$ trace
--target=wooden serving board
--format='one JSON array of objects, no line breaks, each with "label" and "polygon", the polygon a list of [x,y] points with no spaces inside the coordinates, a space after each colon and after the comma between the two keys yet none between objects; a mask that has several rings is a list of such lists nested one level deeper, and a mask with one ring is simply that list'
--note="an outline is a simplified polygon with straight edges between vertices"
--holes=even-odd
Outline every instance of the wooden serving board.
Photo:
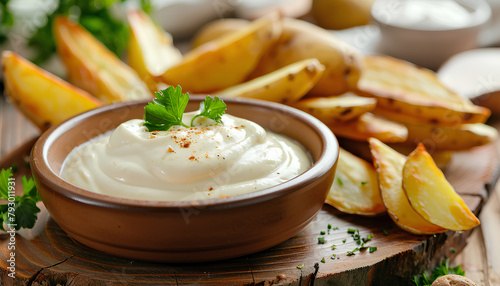
[{"label": "wooden serving board", "polygon": [[[8,277],[7,258],[11,254],[8,248],[9,234],[0,234],[0,285],[141,285],[145,284],[180,285],[323,285],[409,285],[411,278],[425,269],[436,266],[445,257],[452,257],[466,245],[466,241],[471,232],[450,232],[428,236],[413,235],[398,228],[387,215],[375,217],[365,217],[340,213],[326,204],[311,224],[298,234],[284,243],[262,252],[235,259],[199,264],[162,264],[141,262],[112,256],[94,250],[71,240],[54,221],[40,203],[43,210],[33,230],[20,230],[16,236],[16,276],[15,281]],[[467,204],[476,214],[480,212],[497,180],[500,162],[496,145],[491,144],[466,152],[456,153],[445,171],[447,177]],[[34,139],[6,156],[0,163],[0,168],[6,168],[15,163],[20,167],[16,175],[17,191],[22,192],[20,184],[22,175],[31,173],[24,162],[30,151]],[[358,229],[362,238],[373,232],[374,236],[367,245],[378,247],[377,251],[371,253],[367,250],[348,257],[347,252],[359,246],[347,232],[348,228]],[[326,231],[329,223],[334,228],[324,235],[320,235],[320,231]],[[326,243],[318,244],[318,237],[325,237]],[[332,254],[336,254],[338,259],[331,259]],[[332,250],[331,245],[336,244],[336,249]],[[387,236],[382,232],[387,229]]]}]

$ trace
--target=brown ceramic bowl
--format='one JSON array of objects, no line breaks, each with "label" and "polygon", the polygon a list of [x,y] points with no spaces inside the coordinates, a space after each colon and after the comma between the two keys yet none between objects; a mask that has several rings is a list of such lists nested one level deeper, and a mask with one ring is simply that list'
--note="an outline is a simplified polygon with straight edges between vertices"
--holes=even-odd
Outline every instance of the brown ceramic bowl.
[{"label": "brown ceramic bowl", "polygon": [[[87,246],[110,254],[140,260],[164,262],[196,262],[225,259],[257,252],[274,246],[290,238],[305,227],[322,207],[333,180],[339,149],[336,138],[326,126],[312,116],[283,105],[253,100],[225,99],[229,114],[251,120],[272,131],[286,135],[297,140],[310,151],[315,164],[304,173],[282,184],[252,193],[226,198],[216,198],[207,200],[174,202],[125,199],[94,193],[77,187],[61,179],[59,175],[63,161],[73,148],[104,132],[114,129],[122,122],[135,118],[142,118],[146,101],[122,103],[96,109],[79,115],[49,129],[37,141],[31,153],[31,167],[36,184],[45,205],[52,217],[71,238]],[[200,101],[205,99],[200,96],[192,96],[186,111],[198,109]]]}]

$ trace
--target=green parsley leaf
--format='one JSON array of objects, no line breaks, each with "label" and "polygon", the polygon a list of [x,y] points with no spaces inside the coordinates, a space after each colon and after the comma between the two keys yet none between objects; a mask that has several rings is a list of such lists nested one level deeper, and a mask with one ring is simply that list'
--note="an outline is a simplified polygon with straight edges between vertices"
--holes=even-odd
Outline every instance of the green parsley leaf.
[{"label": "green parsley leaf", "polygon": [[342,180],[339,178],[337,178],[337,181],[340,186],[344,185],[343,184]]},{"label": "green parsley leaf", "polygon": [[357,231],[354,229],[348,228],[347,233],[349,234],[353,234]]},{"label": "green parsley leaf", "polygon": [[302,265],[299,265],[295,266],[299,269],[302,269],[304,267],[303,263]]},{"label": "green parsley leaf", "polygon": [[324,244],[326,241],[324,237],[319,237],[318,240],[318,244]]},{"label": "green parsley leaf", "polygon": [[[37,218],[37,214],[41,211],[36,205],[37,202],[41,200],[40,196],[32,179],[33,178],[27,179],[24,175],[22,179],[23,191],[23,196],[15,196],[14,200],[6,204],[0,205],[0,229],[5,231],[3,224],[11,225],[16,230],[23,228],[31,228],[35,225]],[[2,169],[0,172],[0,188],[1,198],[7,200],[9,195],[8,188],[9,190],[9,179],[13,177],[12,173],[9,168],[8,170]],[[10,184],[11,187],[16,185]]]},{"label": "green parsley leaf", "polygon": [[324,231],[320,231],[320,235],[325,235],[326,232]]},{"label": "green parsley leaf", "polygon": [[385,236],[389,236],[389,235],[386,229],[384,228],[383,227],[382,232]]},{"label": "green parsley leaf", "polygon": [[345,243],[346,241],[346,239],[343,239],[342,242]]},{"label": "green parsley leaf", "polygon": [[191,122],[191,126],[193,126],[194,120],[199,117],[202,116],[209,118],[215,121],[217,124],[220,123],[222,124],[222,116],[227,108],[225,103],[217,97],[213,98],[209,96],[205,97],[205,101],[200,103],[200,113],[192,118]]},{"label": "green parsley leaf", "polygon": [[37,214],[41,211],[36,205],[36,200],[30,197],[24,197],[17,196],[15,202],[15,206],[16,204],[14,215],[15,213],[15,224],[17,224],[14,229],[18,230],[21,228],[32,228],[36,222],[37,218]]},{"label": "green parsley leaf", "polygon": [[325,258],[323,257],[320,262],[325,263],[326,263]]},{"label": "green parsley leaf", "polygon": [[330,224],[328,224],[327,228],[330,229],[332,229],[332,225]]},{"label": "green parsley leaf", "polygon": [[361,185],[364,185],[368,183],[367,181],[363,181],[362,180]]},{"label": "green parsley leaf", "polygon": [[157,98],[155,99],[145,107],[145,111],[144,118],[145,122],[144,124],[149,131],[168,131],[172,126],[181,125],[185,127],[190,127],[182,122],[182,116],[189,100],[189,94],[187,93],[183,94],[180,86],[175,87],[169,86],[168,88],[155,93]]},{"label": "green parsley leaf", "polygon": [[377,249],[377,247],[369,247],[369,252],[372,253],[376,251]]}]

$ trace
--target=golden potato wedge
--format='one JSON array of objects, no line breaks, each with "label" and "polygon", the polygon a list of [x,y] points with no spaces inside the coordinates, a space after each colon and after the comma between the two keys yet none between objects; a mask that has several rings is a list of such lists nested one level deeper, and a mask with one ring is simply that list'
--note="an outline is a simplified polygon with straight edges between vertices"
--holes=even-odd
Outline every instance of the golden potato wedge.
[{"label": "golden potato wedge", "polygon": [[314,86],[321,76],[325,68],[317,59],[311,58],[294,63],[277,70],[268,74],[214,93],[222,97],[234,98],[235,97],[244,97],[264,100],[288,104],[294,103],[304,96]]},{"label": "golden potato wedge", "polygon": [[326,68],[322,77],[309,93],[311,96],[327,96],[338,95],[355,88],[361,72],[362,56],[352,47],[339,39],[330,32],[310,23],[298,19],[285,18],[283,21],[283,31],[280,38],[277,43],[270,47],[260,61],[259,64],[252,73],[250,77],[257,77],[268,73],[294,62],[313,57],[318,59]]},{"label": "golden potato wedge", "polygon": [[346,213],[370,216],[385,212],[386,208],[382,200],[381,196],[376,172],[373,166],[364,160],[359,158],[340,147],[340,150],[334,182],[327,196],[326,203],[331,205],[341,211]]},{"label": "golden potato wedge", "polygon": [[365,141],[369,138],[373,137],[387,143],[405,142],[407,140],[408,132],[407,128],[403,125],[380,117],[377,117],[371,113],[367,112],[352,120],[344,122],[334,123],[327,123],[327,126],[338,136],[356,140]]},{"label": "golden potato wedge", "polygon": [[487,144],[496,140],[498,136],[498,131],[493,127],[480,123],[459,125],[457,128],[436,126],[437,125],[424,124],[402,123],[408,130],[408,137],[406,144],[413,146],[417,145],[420,142],[424,143],[430,151],[439,150],[464,150]]},{"label": "golden potato wedge", "polygon": [[[445,150],[447,149],[439,150],[435,149],[431,150],[432,149],[427,149],[432,158],[435,163],[440,169],[445,169],[448,164],[451,160],[453,155],[456,152],[453,150]],[[388,146],[398,152],[404,155],[408,155],[413,152],[418,142],[414,146],[413,144],[399,143],[389,143]]]},{"label": "golden potato wedge", "polygon": [[480,224],[479,220],[470,210],[445,177],[441,170],[435,165],[430,155],[426,151],[423,145],[419,144],[415,150],[410,154],[408,159],[403,168],[403,188],[408,198],[413,209],[418,213],[426,220],[431,223],[450,230],[459,231],[469,230]]},{"label": "golden potato wedge", "polygon": [[208,42],[192,50],[186,54],[181,62],[167,70],[160,76],[165,83],[172,85],[181,85],[184,90],[196,93],[207,93],[226,88],[242,82],[246,79],[250,72],[254,69],[264,52],[272,42],[281,32],[281,22],[278,14],[272,14],[254,21],[246,28],[235,33],[227,35],[216,40]]},{"label": "golden potato wedge", "polygon": [[474,105],[468,100],[461,97],[444,86],[438,79],[434,72],[416,66],[407,62],[387,56],[373,55],[365,57],[363,72],[357,86],[357,93],[364,96],[375,97],[378,103],[378,107],[392,111],[405,117],[409,116],[422,119],[426,122],[431,122],[444,126],[451,126],[468,123],[484,123],[491,113],[488,109]]},{"label": "golden potato wedge", "polygon": [[294,107],[312,115],[324,122],[329,123],[347,121],[358,117],[367,112],[370,112],[374,110],[376,106],[376,99],[372,98],[361,97],[349,92],[338,96],[322,97],[303,99],[292,105]]},{"label": "golden potato wedge", "polygon": [[142,11],[138,10],[132,10],[127,13],[128,22],[131,30],[127,53],[129,66],[133,68],[139,76],[147,85],[150,91],[154,92],[159,90],[158,85],[160,82],[155,78],[163,73],[169,68],[181,61],[182,57],[181,53],[173,44],[172,36],[156,25],[148,15]]},{"label": "golden potato wedge", "polygon": [[27,116],[36,126],[42,130],[46,129],[50,126],[58,123],[74,115],[104,105],[101,101],[92,96],[86,92],[70,84],[50,73],[40,68],[12,51],[2,51],[3,76],[6,92],[13,102],[23,114]]},{"label": "golden potato wedge", "polygon": [[108,103],[151,98],[152,94],[147,87],[134,70],[124,63],[80,25],[65,17],[59,15],[54,22],[54,36],[56,41],[58,53],[60,57],[67,69],[68,77],[70,82],[102,100]]},{"label": "golden potato wedge", "polygon": [[369,144],[373,162],[378,175],[378,180],[383,201],[387,208],[387,212],[396,225],[408,232],[416,234],[432,234],[446,231],[446,229],[431,223],[424,219],[412,208],[404,190],[402,186],[403,178],[403,170],[407,157],[397,152],[379,140],[374,138],[369,138]]},{"label": "golden potato wedge", "polygon": [[195,48],[207,42],[212,41],[228,34],[236,32],[240,30],[244,29],[249,26],[251,22],[245,19],[237,18],[225,18],[221,19],[218,19],[211,22],[202,27],[194,36],[192,42],[192,47]]}]

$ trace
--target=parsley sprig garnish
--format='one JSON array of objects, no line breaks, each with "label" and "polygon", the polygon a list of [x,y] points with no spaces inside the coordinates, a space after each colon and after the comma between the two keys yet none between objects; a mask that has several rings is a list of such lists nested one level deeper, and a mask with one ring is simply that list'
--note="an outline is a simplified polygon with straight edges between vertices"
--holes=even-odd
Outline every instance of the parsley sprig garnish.
[{"label": "parsley sprig garnish", "polygon": [[213,98],[209,96],[206,97],[204,102],[200,102],[200,113],[193,117],[191,121],[190,126],[183,123],[182,119],[184,112],[189,100],[189,93],[182,93],[182,88],[179,86],[175,87],[171,86],[156,93],[156,98],[145,107],[144,124],[149,131],[168,131],[171,127],[176,126],[193,127],[194,121],[197,118],[201,116],[214,120],[216,124],[222,123],[222,116],[225,112],[226,108],[226,104],[217,97]]},{"label": "parsley sprig garnish", "polygon": [[[4,223],[11,226],[16,230],[23,228],[33,228],[37,219],[37,214],[41,210],[35,205],[41,199],[34,182],[31,178],[27,179],[26,176],[22,176],[23,196],[15,196],[14,201],[12,202],[0,205],[0,229],[4,231]],[[8,200],[9,196],[9,186],[13,189],[12,179],[13,175],[11,169],[2,169],[0,172],[0,200]]]}]

